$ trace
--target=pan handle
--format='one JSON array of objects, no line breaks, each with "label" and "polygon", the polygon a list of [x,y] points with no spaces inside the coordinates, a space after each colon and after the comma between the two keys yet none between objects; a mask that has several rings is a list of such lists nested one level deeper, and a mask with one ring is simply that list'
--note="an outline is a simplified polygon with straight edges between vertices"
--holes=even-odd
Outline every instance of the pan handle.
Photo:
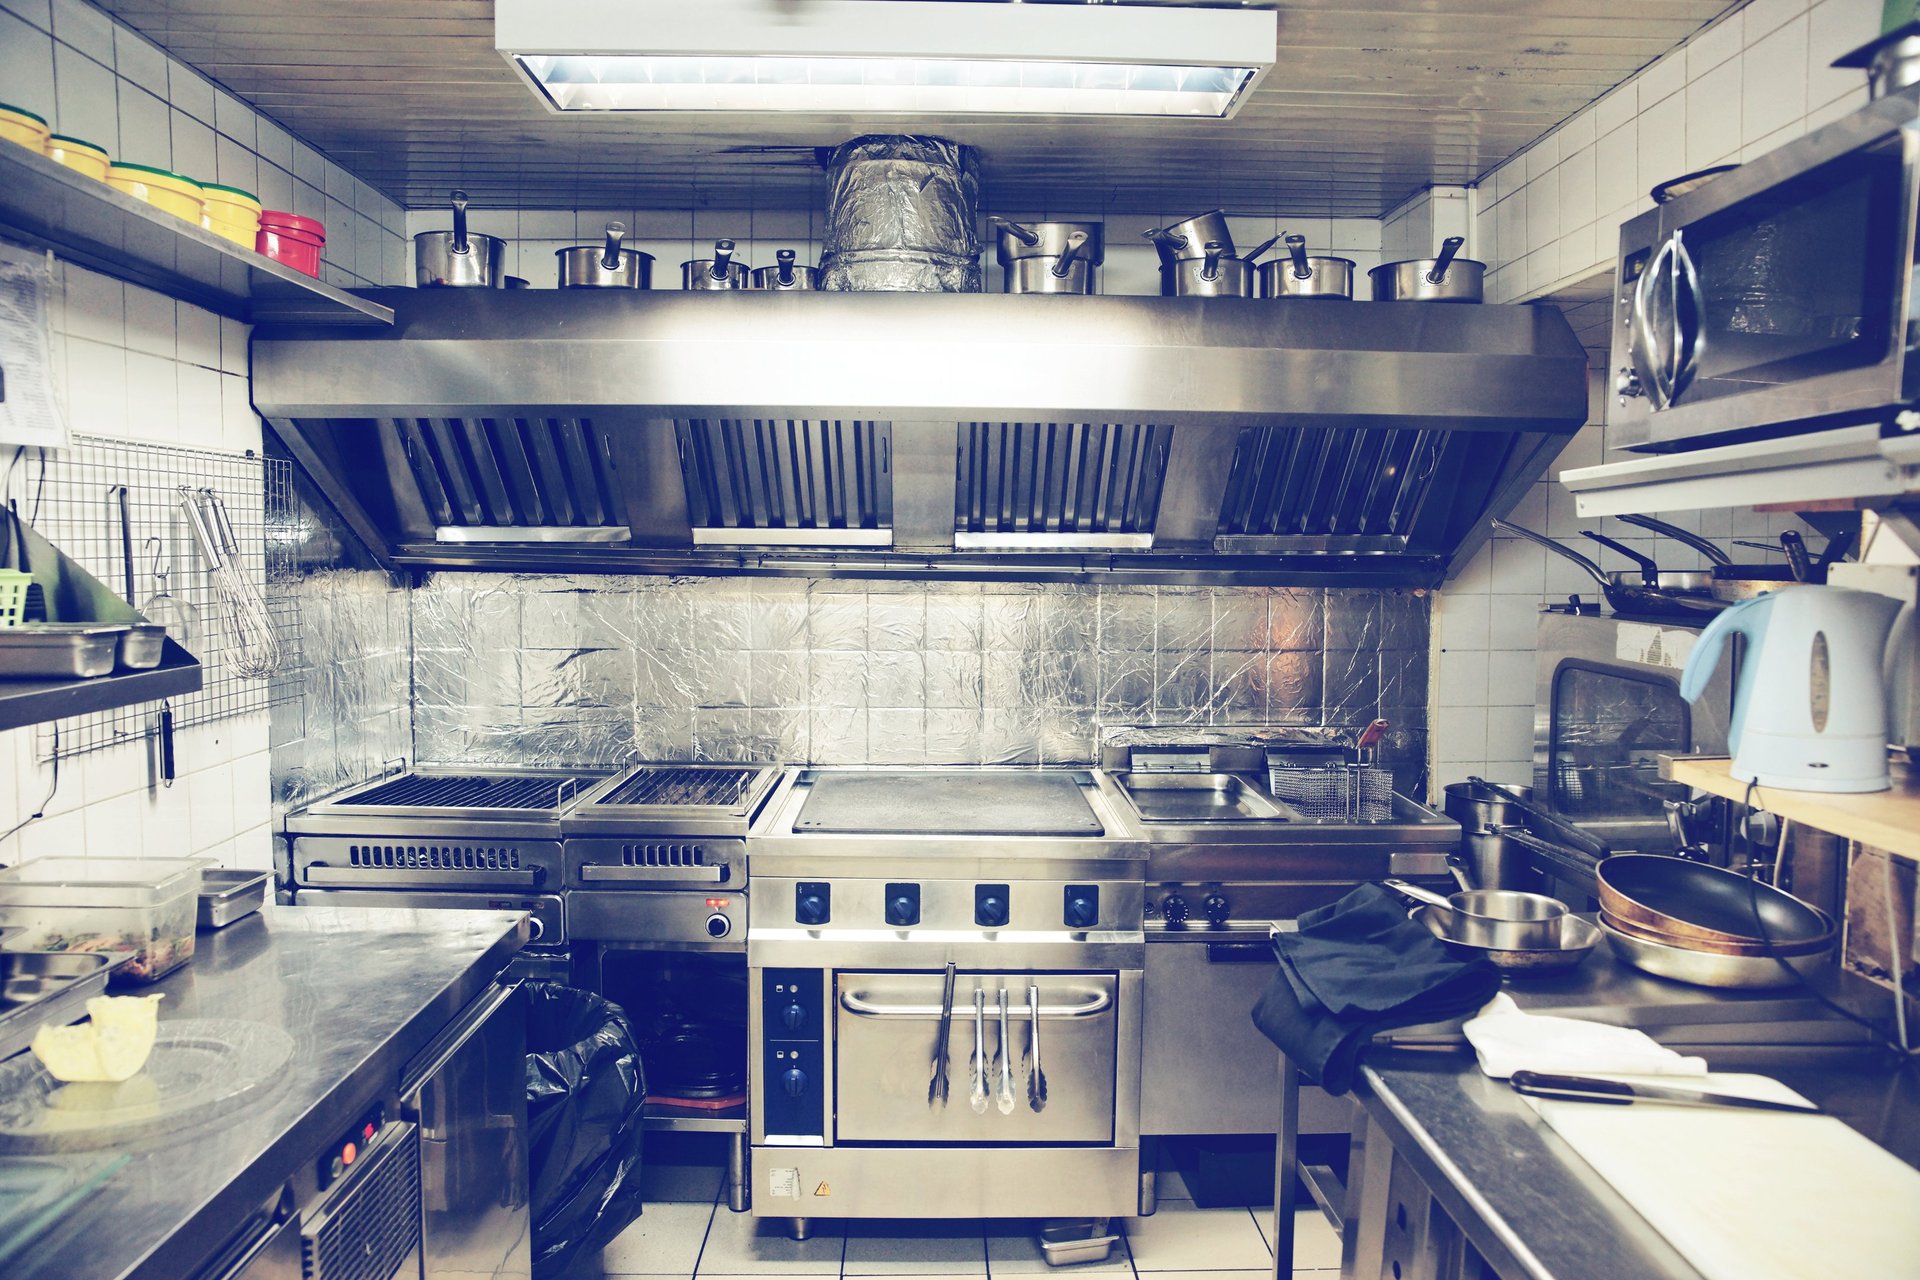
[{"label": "pan handle", "polygon": [[730,239],[720,239],[715,242],[714,254],[709,270],[711,278],[717,281],[728,279],[731,271],[731,261],[736,248],[735,242]]},{"label": "pan handle", "polygon": [[1411,900],[1426,905],[1436,907],[1451,913],[1453,909],[1450,899],[1446,896],[1397,878],[1390,878],[1380,881],[1382,886]]},{"label": "pan handle", "polygon": [[1291,272],[1294,278],[1304,281],[1312,278],[1312,271],[1307,258],[1305,237],[1297,234],[1290,234],[1285,237],[1285,242],[1291,261]]},{"label": "pan handle", "polygon": [[797,259],[797,251],[789,249],[776,251],[777,267],[776,278],[779,288],[791,288],[795,279],[795,266]]},{"label": "pan handle", "polygon": [[[1040,242],[1040,237],[1035,231],[1020,223],[993,214],[989,220],[1007,231],[1028,248],[1037,246]],[[1147,232],[1148,237],[1154,236],[1155,232]]]},{"label": "pan handle", "polygon": [[1618,516],[1621,521],[1682,543],[1704,556],[1716,566],[1730,566],[1733,562],[1732,557],[1708,539],[1672,524],[1649,516],[1635,513]]},{"label": "pan handle", "polygon": [[1069,274],[1072,264],[1084,248],[1088,237],[1084,231],[1076,230],[1067,235],[1065,250],[1051,269],[1052,274],[1057,278],[1064,278]]},{"label": "pan handle", "polygon": [[1522,828],[1502,825],[1494,829],[1497,834],[1527,849],[1541,861],[1547,863],[1560,877],[1584,881],[1594,879],[1598,863],[1572,847],[1545,840]]},{"label": "pan handle", "polygon": [[1277,235],[1269,238],[1244,256],[1244,260],[1250,264],[1273,247],[1282,238]]},{"label": "pan handle", "polygon": [[1558,841],[1596,860],[1610,856],[1612,851],[1606,844],[1590,834],[1561,820],[1558,816],[1546,811],[1539,805],[1500,785],[1475,776],[1469,776],[1468,782],[1510,805],[1517,812],[1525,816],[1528,822],[1539,826]]},{"label": "pan handle", "polygon": [[1208,241],[1205,246],[1205,254],[1202,268],[1200,272],[1200,278],[1210,283],[1219,277],[1219,264],[1224,255],[1224,247],[1220,242]]},{"label": "pan handle", "polygon": [[468,194],[463,190],[453,190],[451,194],[452,215],[453,221],[451,251],[458,254],[466,254],[469,250],[467,223]]},{"label": "pan handle", "polygon": [[606,270],[611,271],[618,269],[621,262],[621,245],[626,232],[626,226],[617,220],[606,224],[604,248],[602,258],[602,265]]},{"label": "pan handle", "polygon": [[1533,542],[1581,567],[1603,589],[1613,587],[1612,581],[1597,563],[1548,537],[1496,517],[1491,523],[1495,529]]},{"label": "pan handle", "polygon": [[1636,564],[1640,571],[1642,584],[1650,589],[1659,589],[1659,571],[1655,560],[1631,549],[1621,542],[1596,532],[1583,530],[1583,535],[1596,543],[1613,551]]},{"label": "pan handle", "polygon": [[1438,286],[1444,283],[1449,269],[1456,256],[1465,243],[1464,237],[1450,235],[1443,240],[1440,252],[1426,276],[1427,283]]}]

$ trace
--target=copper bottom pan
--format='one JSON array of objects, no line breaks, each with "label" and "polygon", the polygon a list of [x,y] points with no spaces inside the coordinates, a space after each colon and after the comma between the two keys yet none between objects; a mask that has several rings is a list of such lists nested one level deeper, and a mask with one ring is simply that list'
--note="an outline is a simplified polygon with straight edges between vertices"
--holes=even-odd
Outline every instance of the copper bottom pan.
[{"label": "copper bottom pan", "polygon": [[1724,869],[1668,855],[1620,854],[1601,860],[1595,870],[1600,907],[1613,920],[1672,939],[1675,945],[1708,944],[1791,947],[1830,937],[1835,927],[1831,917],[1785,892]]},{"label": "copper bottom pan", "polygon": [[1667,946],[1693,950],[1716,955],[1743,957],[1756,957],[1774,955],[1789,957],[1818,954],[1831,949],[1836,939],[1835,933],[1800,942],[1777,942],[1771,948],[1763,942],[1739,943],[1714,942],[1659,931],[1623,920],[1603,911],[1600,918],[1615,930],[1630,937]]}]

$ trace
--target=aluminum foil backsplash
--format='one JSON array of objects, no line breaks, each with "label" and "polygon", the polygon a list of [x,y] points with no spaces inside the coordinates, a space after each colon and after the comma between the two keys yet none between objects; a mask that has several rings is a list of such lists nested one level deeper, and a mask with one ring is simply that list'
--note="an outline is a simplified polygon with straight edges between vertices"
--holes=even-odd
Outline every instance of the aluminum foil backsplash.
[{"label": "aluminum foil backsplash", "polygon": [[[275,673],[270,717],[271,781],[276,826],[285,813],[329,792],[374,776],[390,761],[411,755],[409,712],[409,619],[405,583],[378,569],[364,547],[296,465],[289,515],[270,521],[266,533],[269,542],[290,549],[291,555],[269,556],[277,596],[294,600],[302,632],[297,658]],[[269,453],[284,457],[270,436]]]},{"label": "aluminum foil backsplash", "polygon": [[1395,725],[1383,754],[1403,789],[1416,783],[1425,753],[1429,611],[1424,595],[1400,591],[918,583],[440,574],[411,591],[415,745],[419,762],[590,765],[626,758],[773,759],[796,763],[1091,763],[1102,730],[1124,725],[1360,727],[1382,715]]},{"label": "aluminum foil backsplash", "polygon": [[822,258],[822,289],[846,291],[979,292],[982,288],[978,227],[978,165],[975,150],[943,138],[911,135],[868,135],[840,145],[829,164],[827,217]]}]

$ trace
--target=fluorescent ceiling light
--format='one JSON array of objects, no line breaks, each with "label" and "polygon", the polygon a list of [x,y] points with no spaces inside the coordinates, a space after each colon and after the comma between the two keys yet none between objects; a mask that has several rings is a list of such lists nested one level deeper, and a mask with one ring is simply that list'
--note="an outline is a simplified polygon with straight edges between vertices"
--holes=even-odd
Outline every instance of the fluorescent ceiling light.
[{"label": "fluorescent ceiling light", "polygon": [[552,111],[805,112],[819,114],[1230,117],[1274,60],[1277,20],[1271,10],[945,2],[941,0],[703,0],[496,0],[496,47]]}]

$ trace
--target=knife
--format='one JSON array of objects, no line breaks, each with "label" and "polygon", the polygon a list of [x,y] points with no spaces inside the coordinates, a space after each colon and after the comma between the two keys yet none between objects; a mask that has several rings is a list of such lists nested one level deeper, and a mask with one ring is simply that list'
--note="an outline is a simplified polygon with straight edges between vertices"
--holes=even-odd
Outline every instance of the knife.
[{"label": "knife", "polygon": [[1618,1105],[1645,1102],[1693,1106],[1742,1108],[1810,1114],[1824,1114],[1820,1108],[1811,1104],[1757,1099],[1690,1088],[1627,1082],[1600,1078],[1560,1075],[1520,1070],[1512,1073],[1510,1083],[1516,1092],[1537,1097]]}]

